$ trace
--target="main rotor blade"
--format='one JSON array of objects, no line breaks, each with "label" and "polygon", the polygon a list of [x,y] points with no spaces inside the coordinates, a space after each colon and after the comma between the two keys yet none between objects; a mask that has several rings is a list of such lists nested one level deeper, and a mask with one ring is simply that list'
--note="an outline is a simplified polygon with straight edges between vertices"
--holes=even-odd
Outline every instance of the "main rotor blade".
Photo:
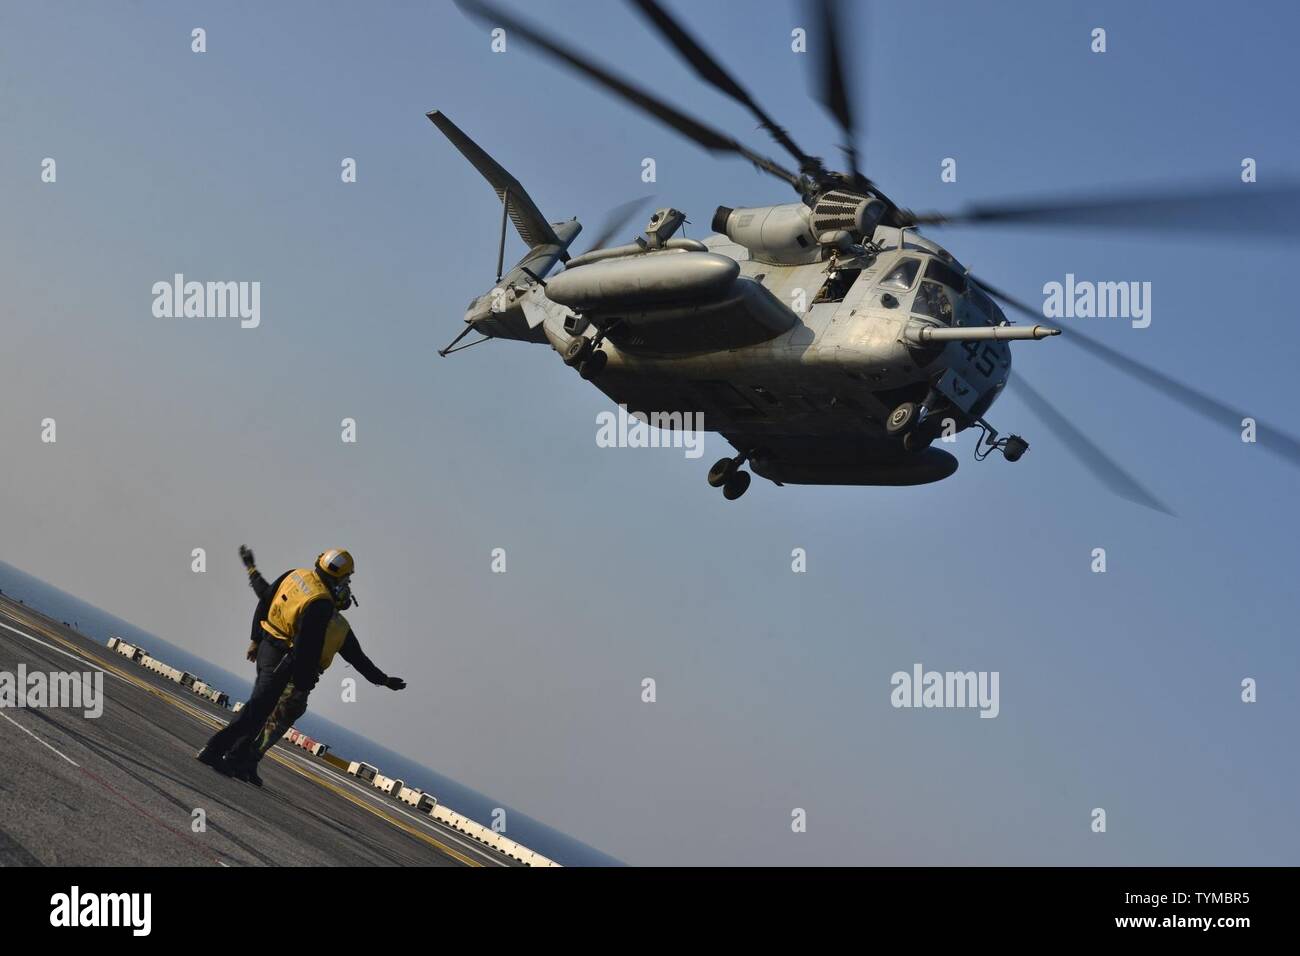
[{"label": "main rotor blade", "polygon": [[802,171],[820,169],[820,161],[802,151],[783,128],[779,125],[763,110],[746,90],[655,0],[631,0],[632,4],[640,10],[651,23],[678,51],[700,77],[725,94],[745,106],[778,143],[797,160]]},{"label": "main rotor blade", "polygon": [[588,60],[535,28],[527,25],[493,5],[479,0],[456,0],[457,5],[469,15],[494,25],[503,26],[536,47],[573,68],[641,109],[711,152],[727,152],[742,156],[760,169],[784,180],[798,190],[799,177],[770,159],[749,149],[733,138],[683,113],[654,95]]},{"label": "main rotor blade", "polygon": [[845,136],[844,150],[849,163],[850,172],[858,178],[857,128],[845,65],[840,46],[840,39],[844,26],[836,11],[836,0],[817,0],[806,4],[805,8],[818,25],[821,48],[816,51],[821,70],[818,79],[818,97],[837,122]]},{"label": "main rotor blade", "polygon": [[1008,379],[1008,384],[1063,442],[1071,453],[1103,484],[1117,495],[1142,506],[1173,516],[1173,512],[1114,461],[1052,405],[1017,372]]},{"label": "main rotor blade", "polygon": [[[1063,339],[1076,345],[1117,370],[1159,391],[1206,420],[1239,433],[1244,419],[1251,418],[1256,421],[1256,435],[1258,444],[1295,466],[1300,467],[1300,441],[1283,431],[1266,425],[1256,417],[1226,404],[1157,370],[1135,360],[1073,327],[1063,329]],[[990,286],[982,280],[975,280],[990,294],[1030,317],[1041,321],[1042,313]]]},{"label": "main rotor blade", "polygon": [[654,198],[653,196],[644,196],[619,205],[608,213],[595,240],[585,252],[591,252],[605,247],[615,234],[623,229],[630,220]]},{"label": "main rotor blade", "polygon": [[953,225],[975,223],[1017,225],[1103,227],[1128,227],[1167,231],[1211,231],[1300,238],[1300,184],[1289,181],[1273,187],[1242,183],[1234,187],[1204,186],[1153,193],[1112,193],[1085,197],[971,205],[953,214],[931,213],[910,216],[914,225]]},{"label": "main rotor blade", "polygon": [[1036,310],[1022,301],[1006,293],[980,278],[971,275],[967,278],[973,279],[977,285],[990,295],[1000,300],[1026,315],[1033,318],[1037,322],[1045,317],[1040,310]]}]

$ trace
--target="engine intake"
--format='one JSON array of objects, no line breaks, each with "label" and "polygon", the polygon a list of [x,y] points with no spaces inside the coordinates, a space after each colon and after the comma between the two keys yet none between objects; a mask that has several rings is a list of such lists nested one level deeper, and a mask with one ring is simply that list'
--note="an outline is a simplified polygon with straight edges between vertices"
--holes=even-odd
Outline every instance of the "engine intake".
[{"label": "engine intake", "polygon": [[858,240],[870,239],[886,210],[885,204],[879,200],[841,190],[831,190],[818,197],[812,212],[812,225],[815,232],[819,235],[829,232],[848,231]]}]

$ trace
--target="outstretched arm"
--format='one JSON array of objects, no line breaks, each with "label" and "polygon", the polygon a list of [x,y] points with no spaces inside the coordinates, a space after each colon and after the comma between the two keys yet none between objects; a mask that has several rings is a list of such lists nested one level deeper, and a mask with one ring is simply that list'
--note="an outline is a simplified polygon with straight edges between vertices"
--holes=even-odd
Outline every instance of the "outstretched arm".
[{"label": "outstretched arm", "polygon": [[402,690],[406,685],[402,679],[394,677],[389,677],[372,662],[364,653],[359,642],[354,633],[350,630],[339,652],[341,656],[372,684],[388,686],[391,690]]}]

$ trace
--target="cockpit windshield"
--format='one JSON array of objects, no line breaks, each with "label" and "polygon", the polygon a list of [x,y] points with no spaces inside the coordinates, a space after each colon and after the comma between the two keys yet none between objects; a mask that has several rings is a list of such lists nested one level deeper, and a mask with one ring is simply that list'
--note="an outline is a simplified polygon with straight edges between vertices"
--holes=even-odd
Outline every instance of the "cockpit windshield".
[{"label": "cockpit windshield", "polygon": [[905,291],[910,290],[917,276],[921,260],[916,258],[905,258],[895,265],[887,275],[881,281],[881,286],[899,291]]},{"label": "cockpit windshield", "polygon": [[925,279],[920,283],[913,302],[911,311],[915,314],[934,319],[946,325],[954,325],[958,303],[967,286],[966,277],[937,258],[932,258],[926,261]]},{"label": "cockpit windshield", "polygon": [[959,295],[963,294],[967,287],[967,281],[965,276],[938,259],[933,258],[928,261],[926,272],[926,279],[940,283]]},{"label": "cockpit windshield", "polygon": [[[977,283],[968,280],[966,275],[947,263],[937,258],[930,258],[926,263],[924,278],[917,291],[912,307],[912,312],[951,325],[955,323],[963,325],[984,322],[995,325],[1003,324],[1006,320],[1002,311]],[[959,306],[963,306],[960,319],[955,319]]]},{"label": "cockpit windshield", "polygon": [[935,319],[947,325],[952,325],[954,313],[953,293],[938,283],[927,279],[920,284],[911,307],[913,313]]}]

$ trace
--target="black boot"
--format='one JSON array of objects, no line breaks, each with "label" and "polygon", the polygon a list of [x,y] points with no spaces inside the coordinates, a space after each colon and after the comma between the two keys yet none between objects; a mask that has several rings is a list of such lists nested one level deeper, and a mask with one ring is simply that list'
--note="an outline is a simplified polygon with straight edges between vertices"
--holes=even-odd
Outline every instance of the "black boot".
[{"label": "black boot", "polygon": [[228,754],[226,762],[231,776],[259,787],[263,787],[263,782],[257,771],[258,761],[257,757],[249,753],[246,748],[238,747]]},{"label": "black boot", "polygon": [[257,774],[256,764],[244,764],[233,771],[232,776],[238,779],[249,783],[259,788],[263,786],[263,779]]},{"label": "black boot", "polygon": [[227,776],[231,776],[231,770],[226,764],[222,755],[217,753],[209,747],[205,745],[195,756],[198,761]]}]

